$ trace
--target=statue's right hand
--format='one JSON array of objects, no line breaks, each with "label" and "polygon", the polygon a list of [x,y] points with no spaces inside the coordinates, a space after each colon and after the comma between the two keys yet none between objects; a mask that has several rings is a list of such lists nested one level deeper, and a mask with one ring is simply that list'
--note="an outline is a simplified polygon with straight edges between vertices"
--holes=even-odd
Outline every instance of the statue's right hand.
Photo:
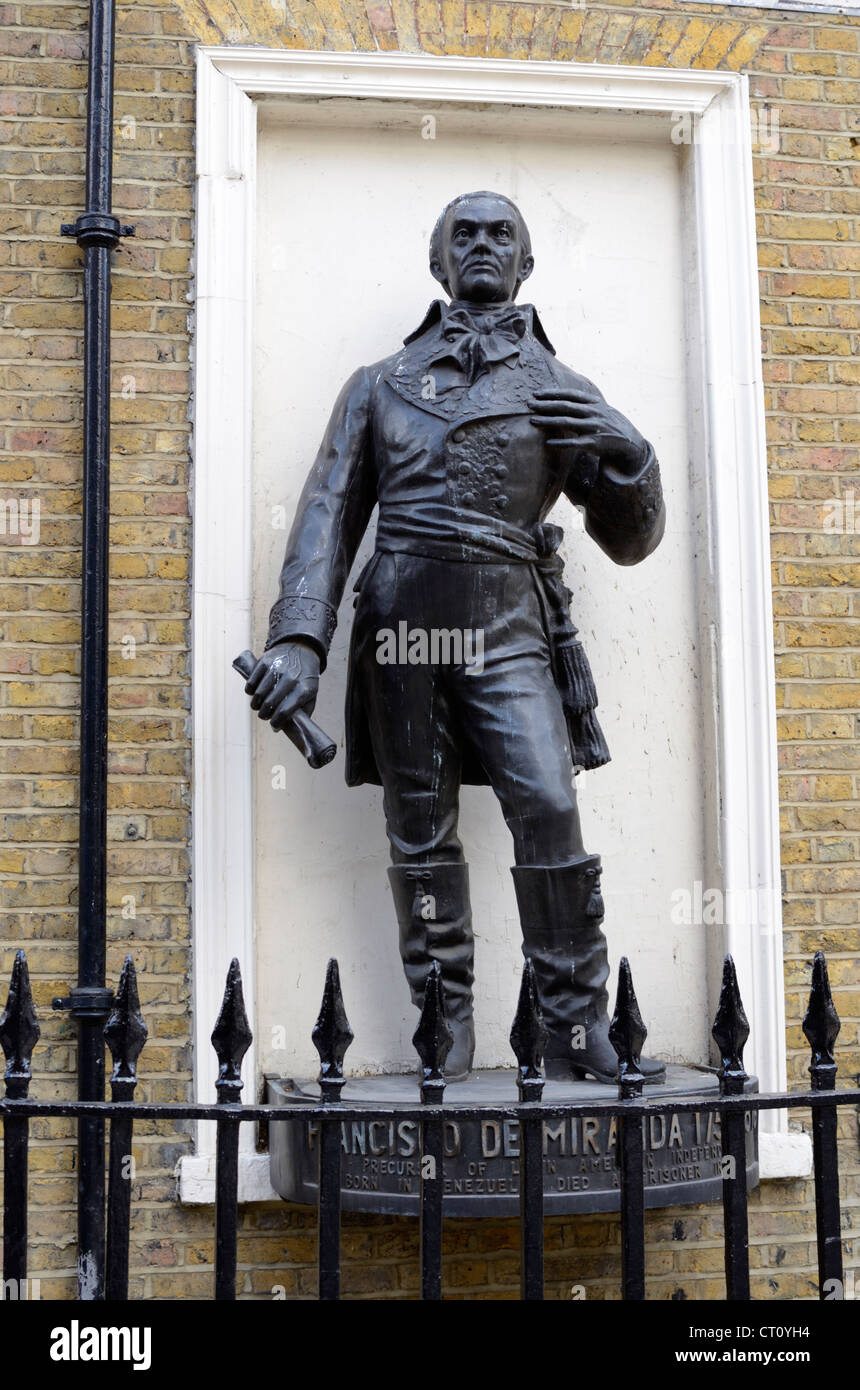
[{"label": "statue's right hand", "polygon": [[262,653],[245,686],[246,693],[251,696],[251,706],[261,719],[269,721],[274,729],[283,729],[298,709],[311,715],[317,698],[320,672],[320,657],[314,648],[302,641],[285,641]]}]

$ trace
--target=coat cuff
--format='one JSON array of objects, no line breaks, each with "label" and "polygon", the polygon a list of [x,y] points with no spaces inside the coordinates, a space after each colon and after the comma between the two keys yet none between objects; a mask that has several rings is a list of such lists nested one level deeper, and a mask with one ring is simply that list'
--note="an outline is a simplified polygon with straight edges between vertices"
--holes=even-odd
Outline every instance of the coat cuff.
[{"label": "coat cuff", "polygon": [[587,529],[617,563],[626,564],[637,563],[654,549],[661,538],[665,522],[665,513],[659,465],[652,447],[647,445],[642,467],[630,478],[604,470],[591,490],[587,504]]},{"label": "coat cuff", "polygon": [[288,596],[281,597],[274,605],[270,613],[268,637],[265,646],[266,650],[286,640],[299,639],[306,641],[317,650],[321,661],[321,669],[325,668],[328,650],[336,627],[337,615],[333,607],[325,601],[307,596]]}]

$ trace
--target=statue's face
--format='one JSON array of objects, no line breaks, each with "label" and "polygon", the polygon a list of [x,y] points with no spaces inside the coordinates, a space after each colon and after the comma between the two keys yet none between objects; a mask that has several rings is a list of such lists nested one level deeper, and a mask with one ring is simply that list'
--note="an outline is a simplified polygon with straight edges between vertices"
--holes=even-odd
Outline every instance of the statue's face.
[{"label": "statue's face", "polygon": [[478,197],[458,204],[448,216],[441,247],[442,262],[431,265],[434,274],[448,289],[453,298],[479,303],[498,303],[512,299],[520,283],[531,273],[533,258],[523,253],[518,220],[510,204],[495,197]]}]

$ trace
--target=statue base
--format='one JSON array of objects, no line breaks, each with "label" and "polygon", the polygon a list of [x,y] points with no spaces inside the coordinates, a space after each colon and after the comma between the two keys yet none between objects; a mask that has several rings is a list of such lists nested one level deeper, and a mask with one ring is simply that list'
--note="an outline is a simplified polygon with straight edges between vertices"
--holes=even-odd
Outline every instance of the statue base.
[{"label": "statue base", "polygon": [[[516,1120],[483,1119],[478,1115],[446,1118],[443,1208],[445,1217],[511,1217],[519,1214],[519,1138]],[[412,1119],[397,1120],[388,1114],[383,1118],[342,1121],[342,1207],[347,1211],[405,1215],[419,1214],[419,1123]],[[549,1213],[618,1211],[620,1195],[614,1125],[610,1115],[599,1112],[543,1122],[545,1211]],[[648,1116],[644,1123],[645,1207],[650,1208],[720,1201],[722,1189],[719,1115],[702,1112]],[[271,1186],[287,1201],[312,1205],[317,1203],[318,1123],[270,1123],[269,1128]],[[348,1079],[341,1100],[367,1109],[414,1107],[419,1099],[416,1075],[380,1075]],[[508,1105],[516,1101],[516,1078],[513,1069],[477,1071],[468,1081],[448,1086],[446,1101],[475,1107]],[[646,1087],[646,1096],[711,1099],[719,1093],[714,1070],[669,1064],[665,1084]],[[615,1100],[617,1087],[595,1082],[546,1082],[544,1102]],[[299,1107],[319,1102],[317,1083],[268,1077],[267,1104]],[[757,1114],[746,1111],[746,1169],[748,1189],[758,1185]],[[758,1080],[750,1077],[745,1091],[755,1094]]]}]

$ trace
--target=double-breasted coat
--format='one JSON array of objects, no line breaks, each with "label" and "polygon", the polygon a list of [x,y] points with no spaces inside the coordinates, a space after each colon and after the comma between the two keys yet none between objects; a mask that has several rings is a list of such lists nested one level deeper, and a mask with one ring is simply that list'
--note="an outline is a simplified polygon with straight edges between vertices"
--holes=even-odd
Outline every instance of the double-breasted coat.
[{"label": "double-breasted coat", "polygon": [[[375,506],[379,507],[376,552],[365,572],[387,551],[479,563],[531,564],[543,581],[545,621],[558,650],[576,648],[564,609],[570,592],[562,588],[554,555],[561,532],[543,523],[562,492],[583,509],[585,529],[607,555],[622,566],[637,563],[658,545],[666,522],[659,468],[652,446],[643,441],[640,465],[633,474],[620,473],[593,448],[558,451],[547,446],[547,431],[531,421],[535,392],[578,390],[597,402],[604,398],[589,380],[558,361],[532,306],[512,306],[478,317],[461,305],[436,302],[399,352],[352,375],[339,394],[319,451],[300,498],[281,571],[279,595],[271,610],[267,647],[298,637],[317,649],[324,669],[346,581]],[[380,782],[355,669],[352,648],[346,705],[347,783]],[[584,737],[578,765],[596,765],[609,758],[596,725],[595,738]],[[591,719],[580,668],[572,678],[581,698],[570,700],[575,715]],[[462,781],[486,782],[484,769],[465,757]],[[564,697],[564,661],[555,670]]]}]

